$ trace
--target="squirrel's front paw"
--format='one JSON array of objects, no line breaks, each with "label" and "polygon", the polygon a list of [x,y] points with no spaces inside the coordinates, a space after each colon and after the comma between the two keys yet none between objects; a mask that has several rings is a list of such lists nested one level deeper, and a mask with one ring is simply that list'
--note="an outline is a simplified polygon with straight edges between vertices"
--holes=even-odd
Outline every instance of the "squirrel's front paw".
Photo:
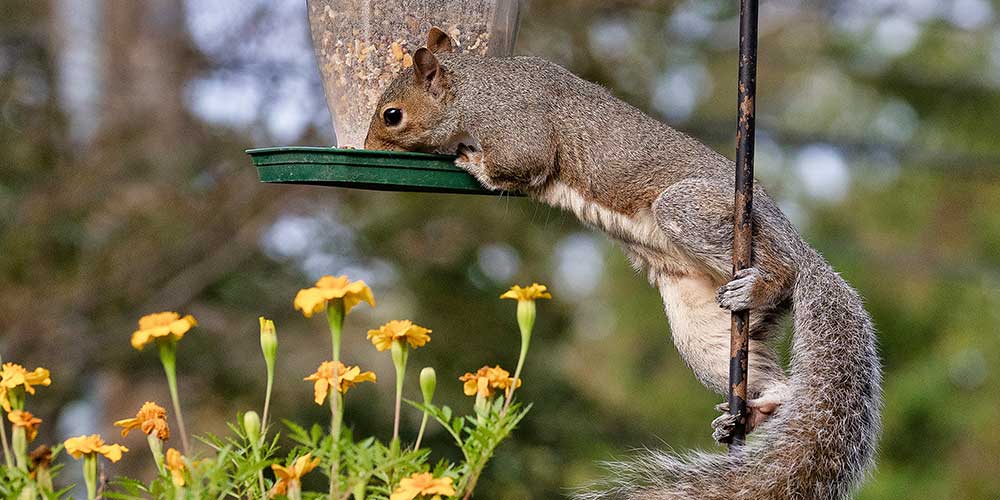
[{"label": "squirrel's front paw", "polygon": [[459,145],[456,151],[457,157],[455,161],[455,165],[469,173],[479,181],[484,186],[489,189],[496,189],[496,187],[491,181],[486,171],[485,158],[482,151],[464,143]]},{"label": "squirrel's front paw", "polygon": [[717,301],[720,307],[732,311],[739,311],[751,308],[753,290],[760,277],[760,272],[756,268],[752,267],[737,272],[734,276],[733,280],[719,288],[717,294]]},{"label": "squirrel's front paw", "polygon": [[471,146],[461,143],[456,150],[457,159],[455,161],[456,165],[457,165],[468,170],[468,169],[482,166],[484,160],[482,151],[479,150]]}]

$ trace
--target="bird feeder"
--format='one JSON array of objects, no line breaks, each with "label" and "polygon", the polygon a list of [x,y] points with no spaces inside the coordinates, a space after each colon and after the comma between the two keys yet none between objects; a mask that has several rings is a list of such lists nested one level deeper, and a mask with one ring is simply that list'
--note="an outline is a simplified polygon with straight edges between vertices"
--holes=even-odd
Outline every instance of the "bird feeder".
[{"label": "bird feeder", "polygon": [[471,176],[453,164],[454,156],[363,150],[364,140],[380,96],[397,75],[413,64],[412,54],[425,43],[427,32],[436,25],[452,37],[457,52],[496,56],[510,55],[515,41],[518,16],[518,0],[308,0],[308,12],[313,44],[335,130],[337,147],[291,147],[252,149],[248,151],[263,182],[312,184],[383,190],[464,193],[490,193]]}]

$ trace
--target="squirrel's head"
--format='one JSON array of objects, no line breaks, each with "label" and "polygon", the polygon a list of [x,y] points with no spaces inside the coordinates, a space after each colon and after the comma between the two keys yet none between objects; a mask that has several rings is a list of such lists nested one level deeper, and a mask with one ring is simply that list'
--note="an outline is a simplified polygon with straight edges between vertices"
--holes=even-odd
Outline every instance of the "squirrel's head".
[{"label": "squirrel's head", "polygon": [[455,132],[451,130],[455,121],[450,115],[446,105],[451,98],[448,72],[435,54],[451,51],[453,46],[451,38],[436,26],[429,31],[427,47],[418,49],[412,56],[413,62],[412,66],[400,73],[387,88],[381,97],[371,122],[365,142],[365,149],[433,152],[443,152]]}]

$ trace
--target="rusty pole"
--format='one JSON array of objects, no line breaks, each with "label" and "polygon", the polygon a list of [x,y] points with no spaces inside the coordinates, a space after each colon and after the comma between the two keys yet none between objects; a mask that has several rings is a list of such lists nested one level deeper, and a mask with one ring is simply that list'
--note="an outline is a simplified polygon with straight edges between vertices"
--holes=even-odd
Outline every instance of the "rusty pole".
[{"label": "rusty pole", "polygon": [[[758,25],[758,0],[740,0],[739,80],[738,85],[738,116],[736,175],[735,188],[733,250],[733,273],[751,266],[752,248],[752,221],[753,167],[755,131],[755,107]],[[732,313],[729,385],[729,402],[730,414],[735,416],[737,420],[730,445],[731,449],[742,444],[745,439],[747,420],[747,393],[749,330],[749,310]]]}]

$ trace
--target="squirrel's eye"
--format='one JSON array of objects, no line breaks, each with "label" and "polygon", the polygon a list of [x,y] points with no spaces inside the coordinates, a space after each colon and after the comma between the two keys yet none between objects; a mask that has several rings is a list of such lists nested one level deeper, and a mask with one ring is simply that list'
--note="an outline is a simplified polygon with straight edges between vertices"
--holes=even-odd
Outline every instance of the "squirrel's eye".
[{"label": "squirrel's eye", "polygon": [[387,126],[393,126],[398,125],[402,121],[403,115],[402,110],[395,108],[387,108],[383,113],[384,121]]}]

